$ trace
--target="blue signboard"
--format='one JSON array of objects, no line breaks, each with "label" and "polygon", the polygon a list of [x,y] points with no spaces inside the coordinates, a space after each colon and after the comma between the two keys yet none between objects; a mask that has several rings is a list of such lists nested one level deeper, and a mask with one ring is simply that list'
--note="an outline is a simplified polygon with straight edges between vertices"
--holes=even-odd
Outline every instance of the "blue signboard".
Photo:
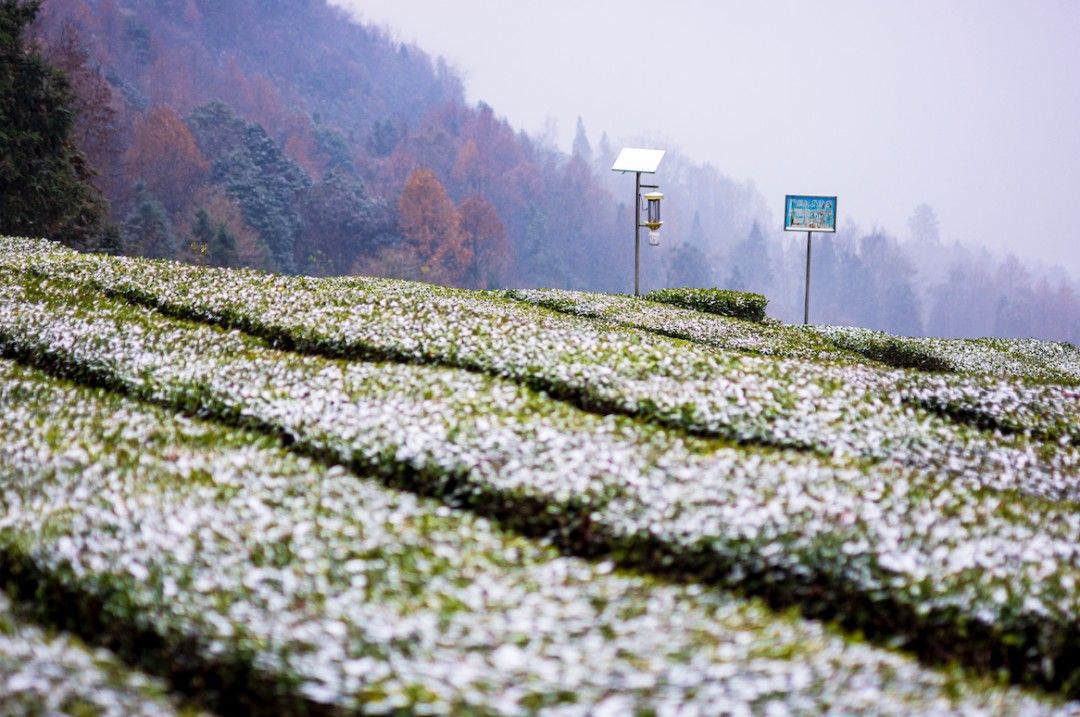
[{"label": "blue signboard", "polygon": [[836,197],[787,195],[785,201],[785,231],[836,232]]}]

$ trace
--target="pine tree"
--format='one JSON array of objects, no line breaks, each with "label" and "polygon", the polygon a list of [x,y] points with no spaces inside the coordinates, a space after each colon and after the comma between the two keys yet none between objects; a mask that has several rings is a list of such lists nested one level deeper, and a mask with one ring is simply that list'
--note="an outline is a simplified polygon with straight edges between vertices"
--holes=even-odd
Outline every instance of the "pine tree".
[{"label": "pine tree", "polygon": [[572,147],[572,155],[578,157],[587,164],[591,164],[593,157],[592,149],[588,139],[583,120],[580,116],[577,119],[576,132]]},{"label": "pine tree", "polygon": [[187,121],[203,155],[215,158],[210,181],[224,188],[242,209],[246,222],[258,231],[263,242],[269,250],[274,268],[285,273],[295,273],[294,252],[302,224],[299,208],[303,195],[311,184],[311,180],[300,166],[283,154],[278,146],[261,125],[247,122],[237,116],[225,105],[216,102],[193,110]]},{"label": "pine tree", "polygon": [[704,229],[701,220],[699,211],[695,210],[692,221],[690,232],[688,238],[688,243],[700,250],[704,251],[706,247],[706,241]]},{"label": "pine tree", "polygon": [[219,224],[210,245],[209,256],[209,263],[214,266],[226,268],[232,268],[240,266],[235,239],[224,224]]},{"label": "pine tree", "polygon": [[315,131],[316,150],[315,155],[324,172],[337,171],[352,176],[357,176],[357,170],[348,141],[342,133],[336,129],[324,126],[318,126]]},{"label": "pine tree", "polygon": [[672,287],[694,287],[701,288],[710,286],[713,281],[706,256],[696,244],[688,241],[679,244],[674,250],[668,270],[666,285]]},{"label": "pine tree", "polygon": [[594,166],[595,171],[606,172],[609,168],[615,157],[607,132],[603,132],[600,139],[595,153]]},{"label": "pine tree", "polygon": [[199,208],[191,232],[192,241],[189,246],[190,251],[196,264],[204,264],[214,237],[214,233],[209,214],[205,209]]},{"label": "pine tree", "polygon": [[375,123],[367,140],[367,150],[372,156],[381,158],[389,156],[394,150],[401,138],[400,134],[394,124],[388,118]]},{"label": "pine tree", "polygon": [[322,181],[308,189],[301,205],[302,229],[296,245],[295,255],[298,267],[310,274],[345,274],[361,255],[375,253],[392,229],[392,222],[387,207],[380,201],[373,198],[359,177],[334,169],[329,171]]},{"label": "pine tree", "polygon": [[178,257],[180,253],[179,242],[173,232],[167,215],[161,203],[142,185],[137,185],[135,206],[125,219],[123,229],[124,252],[151,258],[162,258],[169,259]]},{"label": "pine tree", "polygon": [[759,224],[755,221],[747,238],[734,248],[731,260],[732,269],[727,280],[727,287],[735,290],[754,291],[767,294],[772,285],[772,271],[769,260],[767,245]]},{"label": "pine tree", "polygon": [[914,336],[921,335],[923,331],[921,307],[910,282],[902,277],[887,282],[883,290],[882,302],[884,306],[884,314],[880,328],[891,333],[907,336]]},{"label": "pine tree", "polygon": [[940,245],[940,223],[933,208],[924,203],[917,206],[908,220],[907,224],[910,236],[918,245],[935,247]]},{"label": "pine tree", "polygon": [[71,136],[75,118],[73,95],[65,75],[47,63],[25,36],[40,7],[40,0],[0,0],[0,233],[52,238],[81,249],[102,250],[113,248],[115,234],[109,232],[106,220],[107,204],[90,182],[91,172],[84,157],[74,145]]}]

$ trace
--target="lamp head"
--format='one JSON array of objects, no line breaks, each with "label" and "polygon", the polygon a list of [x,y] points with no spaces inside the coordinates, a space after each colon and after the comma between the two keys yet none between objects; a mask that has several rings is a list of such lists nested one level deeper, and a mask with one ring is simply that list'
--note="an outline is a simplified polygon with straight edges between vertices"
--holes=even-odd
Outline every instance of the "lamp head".
[{"label": "lamp head", "polygon": [[[663,223],[661,219],[660,204],[664,196],[661,192],[655,191],[645,193],[644,198],[647,203],[647,218],[644,224],[653,232],[658,232]],[[652,242],[650,233],[650,244]]]}]

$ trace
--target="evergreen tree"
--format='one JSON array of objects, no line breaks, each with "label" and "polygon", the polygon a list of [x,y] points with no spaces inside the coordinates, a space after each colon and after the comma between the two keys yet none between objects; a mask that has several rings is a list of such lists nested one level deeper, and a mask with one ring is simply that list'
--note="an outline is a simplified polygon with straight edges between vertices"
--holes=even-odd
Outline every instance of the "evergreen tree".
[{"label": "evergreen tree", "polygon": [[526,207],[520,256],[521,262],[521,275],[519,281],[526,287],[569,288],[569,270],[566,264],[565,253],[557,250],[552,240],[552,233],[548,231],[547,218],[543,211],[531,200]]},{"label": "evergreen tree", "polygon": [[[845,323],[843,309],[844,297],[840,296],[841,290],[840,286],[843,275],[842,260],[835,242],[831,236],[826,234],[817,236],[812,240],[811,273],[810,318],[812,323]],[[805,276],[799,276],[799,280],[795,283],[799,317],[801,318],[805,295]],[[804,242],[798,241],[799,246],[795,253],[800,256],[799,266],[801,275],[804,265]]]},{"label": "evergreen tree", "polygon": [[227,268],[233,268],[241,265],[236,245],[236,240],[225,224],[219,223],[215,230],[209,213],[204,208],[200,208],[197,213],[191,230],[192,238],[192,251],[201,260],[212,266]]},{"label": "evergreen tree", "polygon": [[215,158],[210,179],[223,188],[241,207],[246,222],[257,231],[270,252],[274,268],[285,273],[295,272],[294,251],[302,225],[299,207],[302,195],[311,185],[310,179],[301,167],[286,157],[261,125],[244,122],[222,103],[212,103],[191,112],[188,123],[204,156]]},{"label": "evergreen tree", "polygon": [[758,222],[754,221],[748,237],[734,248],[731,258],[731,270],[727,279],[727,288],[743,291],[752,291],[767,294],[772,285],[772,270],[768,254],[768,247]]},{"label": "evergreen tree", "polygon": [[388,118],[375,123],[367,140],[367,150],[372,156],[381,158],[389,156],[394,150],[402,138],[394,124]]},{"label": "evergreen tree", "polygon": [[747,282],[743,274],[741,267],[736,263],[732,267],[726,283],[726,288],[736,291],[746,291],[748,286]]},{"label": "evergreen tree", "polygon": [[615,157],[607,132],[603,132],[599,141],[595,154],[594,165],[594,169],[599,172],[606,172],[610,169],[610,165],[613,161]]},{"label": "evergreen tree", "polygon": [[707,259],[705,255],[697,245],[691,242],[684,242],[675,247],[668,270],[666,285],[672,287],[709,287],[712,283],[712,278]]},{"label": "evergreen tree", "polygon": [[296,247],[296,263],[306,273],[321,274],[345,274],[362,254],[373,254],[392,232],[392,219],[386,206],[372,197],[359,177],[333,169],[318,183],[306,192],[301,207],[303,226]]},{"label": "evergreen tree", "polygon": [[888,332],[904,336],[917,336],[923,334],[922,314],[921,305],[914,291],[911,282],[901,277],[887,282],[883,291],[882,302],[884,309],[880,328]]},{"label": "evergreen tree", "polygon": [[576,132],[572,147],[572,155],[578,157],[587,164],[592,163],[593,155],[591,145],[589,142],[583,121],[580,115],[577,119]]},{"label": "evergreen tree", "polygon": [[115,232],[110,232],[106,222],[107,204],[90,182],[91,173],[84,157],[73,144],[71,136],[75,118],[74,97],[64,74],[47,63],[25,36],[40,7],[40,0],[0,0],[0,233],[53,238],[78,248],[93,250],[115,250]]},{"label": "evergreen tree", "polygon": [[924,203],[917,206],[908,220],[907,224],[910,237],[916,244],[933,247],[940,245],[940,223],[933,208]]},{"label": "evergreen tree", "polygon": [[195,262],[199,264],[204,263],[214,237],[214,233],[209,214],[205,209],[199,208],[191,230],[192,239],[189,248]]},{"label": "evergreen tree", "polygon": [[219,224],[210,245],[209,256],[209,263],[214,266],[229,268],[240,266],[235,239],[224,224]]},{"label": "evergreen tree", "polygon": [[704,251],[706,247],[706,241],[705,234],[701,220],[699,211],[695,210],[688,239],[688,243],[694,246],[699,250]]},{"label": "evergreen tree", "polygon": [[920,335],[923,331],[922,307],[915,291],[914,283],[916,272],[909,258],[895,240],[879,230],[859,239],[861,263],[855,270],[860,273],[849,277],[849,286],[854,293],[853,300],[862,307],[858,316],[859,325],[875,328],[902,335]]},{"label": "evergreen tree", "polygon": [[317,156],[326,171],[338,171],[353,176],[357,175],[357,170],[352,158],[348,141],[339,130],[320,125],[315,132],[315,138],[317,149]]},{"label": "evergreen tree", "polygon": [[247,123],[241,118],[227,105],[219,100],[194,109],[185,121],[195,138],[204,157],[219,158],[228,154],[244,144],[247,127]]},{"label": "evergreen tree", "polygon": [[125,219],[123,227],[123,244],[125,252],[149,258],[166,259],[177,258],[180,254],[179,242],[173,232],[167,215],[161,203],[142,185],[137,185],[135,206]]}]

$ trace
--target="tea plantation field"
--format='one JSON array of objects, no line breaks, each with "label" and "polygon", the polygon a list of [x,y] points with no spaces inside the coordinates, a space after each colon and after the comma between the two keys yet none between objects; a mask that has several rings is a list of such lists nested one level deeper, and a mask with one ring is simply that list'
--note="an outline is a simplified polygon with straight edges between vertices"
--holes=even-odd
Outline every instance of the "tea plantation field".
[{"label": "tea plantation field", "polygon": [[848,328],[787,326],[763,317],[761,297],[669,290],[644,299],[553,290],[474,292],[382,279],[289,277],[75,253],[45,241],[2,237],[0,248],[0,714],[240,714],[291,715],[406,714],[557,715],[1080,714],[1080,351],[1071,345],[1031,340],[911,339]]}]

